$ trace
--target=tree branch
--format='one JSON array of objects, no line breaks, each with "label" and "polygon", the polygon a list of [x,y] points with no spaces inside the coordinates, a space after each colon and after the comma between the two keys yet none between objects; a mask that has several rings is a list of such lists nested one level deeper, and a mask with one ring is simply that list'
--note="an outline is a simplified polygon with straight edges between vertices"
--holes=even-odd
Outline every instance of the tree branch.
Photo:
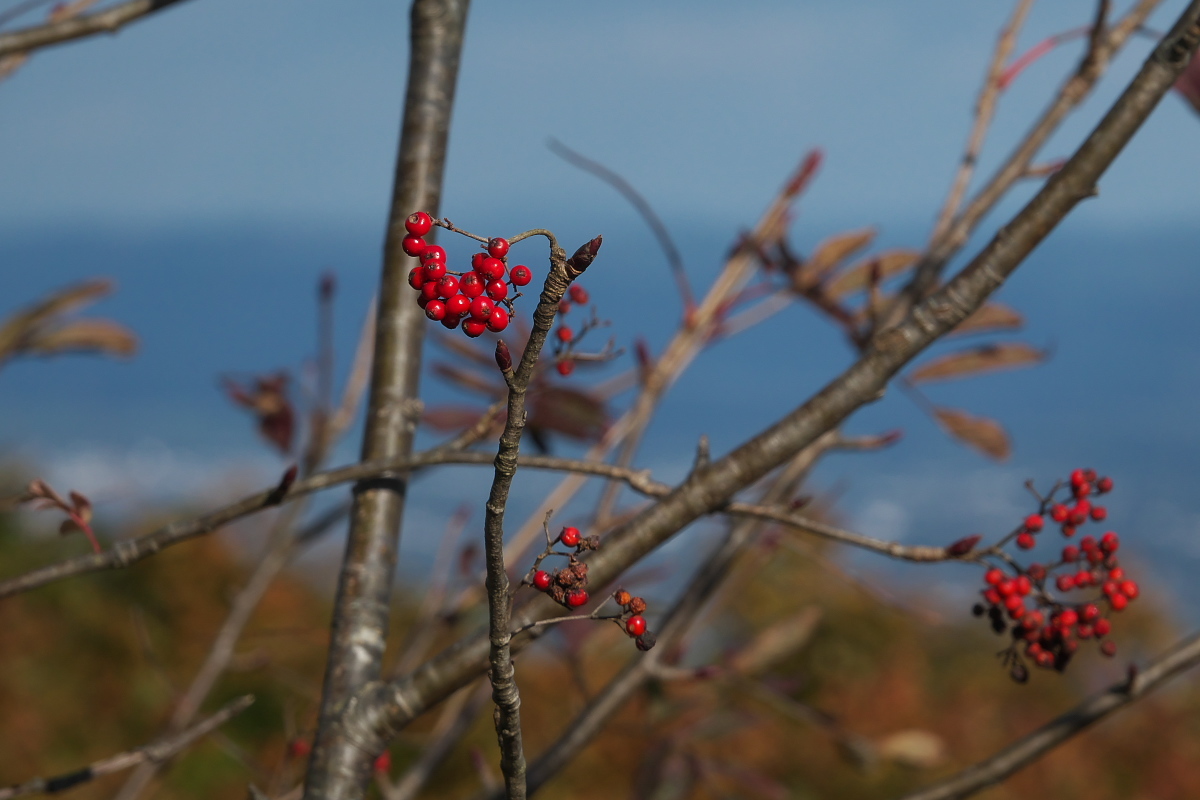
[{"label": "tree branch", "polygon": [[925,789],[904,796],[901,800],[960,800],[1001,781],[1103,718],[1141,698],[1168,680],[1200,663],[1200,634],[1194,634],[1131,679],[1113,685],[991,757],[950,778]]},{"label": "tree branch", "polygon": [[127,24],[165,9],[183,0],[131,0],[125,3],[88,15],[0,34],[0,58],[20,54],[101,33],[115,33]]},{"label": "tree branch", "polygon": [[[420,209],[436,215],[440,200],[449,128],[469,0],[415,0],[411,12],[409,76],[381,276],[371,387],[362,452],[363,461],[409,456],[419,415],[418,387],[425,316],[413,301],[405,280],[412,261],[402,250],[406,217]],[[407,483],[402,475],[389,475],[356,486],[346,550],[338,584],[316,741],[307,772],[305,797],[337,800],[361,796],[370,779],[371,760],[385,745],[376,736],[364,739],[349,733],[341,722],[351,698],[368,683],[379,679],[387,635],[390,598]]]}]

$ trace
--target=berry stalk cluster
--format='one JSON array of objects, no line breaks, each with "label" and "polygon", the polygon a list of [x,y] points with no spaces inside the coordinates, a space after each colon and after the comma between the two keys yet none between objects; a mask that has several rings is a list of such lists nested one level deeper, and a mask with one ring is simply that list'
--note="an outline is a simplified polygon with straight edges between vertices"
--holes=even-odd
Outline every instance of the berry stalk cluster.
[{"label": "berry stalk cluster", "polygon": [[1024,567],[1001,549],[1012,539],[1020,550],[1032,550],[1046,526],[1046,516],[1059,525],[1062,536],[1072,538],[1083,524],[1106,520],[1107,510],[1089,500],[1089,496],[1105,494],[1113,488],[1112,478],[1098,477],[1094,470],[1076,469],[1067,483],[1071,497],[1067,502],[1056,502],[1054,498],[1064,484],[1057,484],[1046,497],[1039,496],[1039,511],[1029,515],[1013,533],[984,553],[1002,560],[985,571],[982,599],[972,610],[976,616],[987,616],[996,634],[1010,633],[1013,643],[1000,654],[1015,681],[1023,682],[1029,678],[1025,658],[1038,667],[1063,671],[1083,641],[1098,640],[1100,653],[1110,657],[1116,654],[1116,643],[1106,638],[1112,629],[1110,615],[1126,608],[1139,594],[1138,584],[1127,578],[1116,554],[1120,547],[1119,535],[1109,530],[1098,538],[1088,535],[1063,547],[1058,559],[1048,564],[1034,562]]},{"label": "berry stalk cluster", "polygon": [[426,212],[415,212],[404,222],[409,235],[403,238],[402,247],[405,253],[421,260],[421,265],[410,270],[408,282],[418,292],[417,303],[431,320],[438,321],[447,329],[455,329],[461,324],[463,332],[469,337],[478,337],[486,330],[498,333],[508,327],[513,311],[513,301],[519,294],[509,297],[509,290],[527,285],[533,278],[528,266],[518,265],[508,269],[507,256],[510,246],[506,239],[498,237],[488,240],[485,252],[476,253],[471,259],[471,271],[457,272],[448,269],[445,250],[439,246],[428,244],[424,238],[434,226],[434,220]]}]

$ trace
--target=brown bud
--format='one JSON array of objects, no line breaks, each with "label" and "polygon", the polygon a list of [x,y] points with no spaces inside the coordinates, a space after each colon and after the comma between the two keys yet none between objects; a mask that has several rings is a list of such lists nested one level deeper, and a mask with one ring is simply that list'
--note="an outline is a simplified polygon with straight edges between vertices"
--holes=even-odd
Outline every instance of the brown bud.
[{"label": "brown bud", "polygon": [[562,586],[554,585],[549,590],[549,594],[555,602],[561,604],[565,602],[566,595],[566,591]]},{"label": "brown bud", "polygon": [[1012,665],[1010,669],[1010,675],[1015,682],[1023,684],[1028,681],[1029,675],[1028,671],[1024,664],[1016,660]]},{"label": "brown bud", "polygon": [[656,643],[656,637],[654,633],[648,630],[636,637],[635,643],[639,651],[647,651],[653,648]]},{"label": "brown bud", "polygon": [[593,534],[582,540],[581,545],[585,550],[598,550],[600,545],[600,535]]},{"label": "brown bud", "polygon": [[628,611],[635,615],[642,614],[647,608],[647,604],[643,598],[639,597],[633,597],[627,605]]},{"label": "brown bud", "polygon": [[554,576],[556,584],[566,587],[572,587],[576,584],[577,579],[570,569],[565,568],[555,572]]},{"label": "brown bud", "polygon": [[336,278],[333,272],[324,272],[320,279],[318,292],[320,301],[329,302],[333,297],[336,290]]},{"label": "brown bud", "polygon": [[506,343],[502,339],[497,341],[495,353],[496,363],[502,372],[507,372],[513,369],[513,363],[510,351]]},{"label": "brown bud", "polygon": [[581,246],[567,262],[569,269],[575,273],[582,273],[592,263],[602,244],[602,236],[598,236]]},{"label": "brown bud", "polygon": [[298,469],[297,465],[292,465],[284,474],[279,483],[270,493],[267,499],[266,505],[275,505],[281,503],[288,491],[295,481],[298,473]]},{"label": "brown bud", "polygon": [[586,564],[581,562],[572,563],[569,569],[576,579],[576,580],[582,582],[587,580],[588,569]]},{"label": "brown bud", "polygon": [[951,557],[961,557],[971,552],[974,548],[982,539],[982,535],[976,534],[959,539],[946,548],[946,554]]},{"label": "brown bud", "polygon": [[613,595],[616,603],[621,606],[625,606],[629,604],[632,598],[632,596],[626,590],[619,590]]}]

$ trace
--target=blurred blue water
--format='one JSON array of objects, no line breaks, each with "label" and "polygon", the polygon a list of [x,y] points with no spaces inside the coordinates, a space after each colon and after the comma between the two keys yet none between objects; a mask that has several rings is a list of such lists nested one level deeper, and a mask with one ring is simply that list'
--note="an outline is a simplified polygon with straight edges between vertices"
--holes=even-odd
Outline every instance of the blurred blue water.
[{"label": "blurred blue water", "polygon": [[[1124,535],[1132,562],[1145,561],[1165,591],[1190,601],[1200,600],[1200,589],[1191,578],[1200,557],[1200,498],[1196,494],[1197,392],[1200,387],[1198,244],[1200,231],[1193,226],[1121,230],[1081,219],[1066,224],[1039,249],[998,297],[1028,316],[1022,338],[1054,352],[1047,366],[929,388],[934,401],[1002,420],[1016,443],[1011,461],[997,466],[947,440],[909,400],[894,393],[849,420],[852,434],[904,428],[905,441],[885,453],[833,455],[816,471],[814,486],[837,493],[844,520],[866,533],[941,544],[972,532],[1001,533],[1029,510],[1024,479],[1046,484],[1077,466],[1090,465],[1117,478],[1109,525]],[[337,346],[343,375],[378,271],[380,234],[376,227],[248,226],[131,230],[21,230],[0,236],[1,315],[69,282],[99,275],[114,277],[120,289],[88,313],[118,319],[140,334],[143,350],[129,362],[77,357],[14,363],[0,372],[0,451],[39,463],[52,473],[56,464],[89,465],[74,476],[140,469],[185,482],[245,461],[254,476],[269,475],[282,464],[256,442],[249,420],[216,390],[216,376],[298,367],[313,353],[315,280],[327,269],[339,280]],[[667,481],[683,475],[699,436],[707,433],[719,455],[796,405],[848,364],[852,354],[839,335],[803,307],[794,307],[738,338],[712,346],[669,394],[638,460]],[[564,221],[559,233],[568,248],[604,232],[604,250],[585,281],[618,343],[627,346],[640,334],[659,351],[679,318],[679,304],[653,239],[633,217]],[[406,566],[428,564],[442,520],[465,496],[481,498],[488,478],[479,470],[457,469],[424,481],[406,531]],[[698,223],[674,227],[695,283],[702,288],[717,269],[737,228]],[[976,574],[963,568],[911,568],[861,554],[847,557],[851,569],[885,573],[958,596]],[[527,509],[552,478],[522,474],[516,512]],[[920,246],[924,229],[884,230],[884,246]],[[472,398],[427,379],[427,402],[470,402]],[[804,248],[834,231],[827,226],[799,225],[795,239]],[[544,262],[537,244],[515,247],[516,258],[536,266]],[[629,363],[628,357],[594,375],[607,378]],[[470,249],[456,241],[446,246],[461,259]],[[339,461],[352,459],[358,443],[347,442]],[[578,386],[594,379],[577,373]]]}]

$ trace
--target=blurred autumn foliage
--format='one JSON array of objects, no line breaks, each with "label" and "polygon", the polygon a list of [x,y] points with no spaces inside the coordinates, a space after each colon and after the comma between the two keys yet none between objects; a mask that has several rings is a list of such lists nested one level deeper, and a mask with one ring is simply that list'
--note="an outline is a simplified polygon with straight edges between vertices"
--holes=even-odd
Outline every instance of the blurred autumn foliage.
[{"label": "blurred autumn foliage", "polygon": [[[872,798],[893,796],[993,752],[1122,674],[1125,664],[1088,653],[1067,675],[1040,673],[1027,686],[1014,685],[993,661],[1000,640],[978,630],[966,608],[932,608],[930,596],[896,595],[874,576],[852,578],[836,565],[836,552],[777,529],[763,536],[743,560],[670,673],[649,685],[542,794],[547,798],[806,797]],[[156,737],[181,688],[195,672],[248,570],[224,539],[207,537],[164,552],[150,562],[10,598],[0,605],[0,785],[68,769]],[[232,665],[206,705],[212,709],[247,691],[256,695],[255,705],[176,760],[153,795],[162,798],[243,798],[247,782],[281,792],[300,777],[300,760],[289,755],[289,741],[307,741],[314,728],[329,607],[308,576],[293,572],[274,583],[247,629]],[[986,795],[997,799],[1049,795],[1063,800],[1200,797],[1200,693],[1186,686],[1171,687],[1062,747]],[[529,751],[538,754],[631,654],[614,625],[570,623],[518,662]],[[428,796],[470,797],[494,780],[495,744],[488,709],[482,709],[470,732],[427,787]],[[80,549],[83,540],[45,538],[22,531],[22,516],[0,515],[0,560],[14,572]],[[1168,621],[1153,601],[1121,618],[1122,655],[1152,655],[1172,638]],[[392,745],[392,775],[399,775],[419,754],[440,711],[434,710]],[[424,587],[407,584],[396,602],[394,641],[403,641]],[[125,777],[119,774],[77,788],[75,798],[111,797]],[[477,613],[442,623],[438,646],[480,623]],[[654,586],[638,589],[654,598]]]}]

